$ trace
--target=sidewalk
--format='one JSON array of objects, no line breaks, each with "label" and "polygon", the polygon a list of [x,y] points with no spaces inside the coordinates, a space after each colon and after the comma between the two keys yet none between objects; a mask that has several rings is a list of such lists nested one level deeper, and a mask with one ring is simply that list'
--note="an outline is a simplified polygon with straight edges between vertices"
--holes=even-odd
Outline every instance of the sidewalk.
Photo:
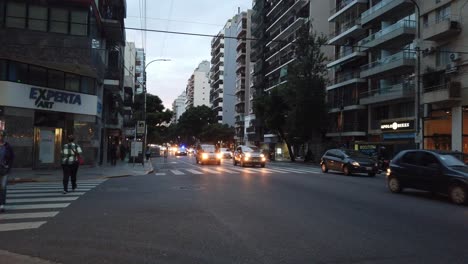
[{"label": "sidewalk", "polygon": [[[151,162],[145,162],[144,167],[141,163],[131,164],[126,162],[118,161],[116,166],[105,165],[101,166],[80,166],[77,176],[78,180],[85,180],[109,178],[122,177],[129,176],[144,175],[152,173],[154,170]],[[13,169],[9,176],[9,183],[33,182],[62,181],[63,174],[62,169],[44,170],[20,169]]]}]

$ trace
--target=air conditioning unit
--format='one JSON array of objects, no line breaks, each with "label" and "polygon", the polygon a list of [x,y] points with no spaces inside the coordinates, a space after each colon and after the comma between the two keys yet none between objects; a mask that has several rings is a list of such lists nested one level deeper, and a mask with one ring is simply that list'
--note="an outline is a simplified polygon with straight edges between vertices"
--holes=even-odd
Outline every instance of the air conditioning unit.
[{"label": "air conditioning unit", "polygon": [[460,56],[459,53],[453,52],[454,53],[450,53],[449,57],[451,61],[456,61],[460,60]]}]

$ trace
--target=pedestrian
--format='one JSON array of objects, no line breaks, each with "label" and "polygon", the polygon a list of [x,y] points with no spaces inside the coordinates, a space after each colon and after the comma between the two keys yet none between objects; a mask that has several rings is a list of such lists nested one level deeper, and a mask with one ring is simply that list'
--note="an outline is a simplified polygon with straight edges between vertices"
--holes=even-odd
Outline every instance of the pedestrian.
[{"label": "pedestrian", "polygon": [[121,144],[120,147],[120,155],[121,161],[124,161],[125,159],[126,154],[126,150],[124,144]]},{"label": "pedestrian", "polygon": [[110,150],[111,164],[113,166],[117,165],[116,164],[117,158],[117,147],[115,143],[112,143]]},{"label": "pedestrian", "polygon": [[0,130],[0,213],[4,212],[5,210],[4,206],[6,201],[6,196],[8,179],[8,175],[11,169],[14,158],[14,153],[12,148],[9,143],[5,141],[6,134],[4,130]]},{"label": "pedestrian", "polygon": [[77,187],[77,173],[79,166],[80,155],[82,154],[82,150],[80,146],[74,142],[75,139],[73,135],[68,135],[67,140],[68,138],[68,143],[63,146],[62,151],[62,158],[63,180],[63,194],[68,193],[68,186],[69,180],[71,177],[72,188],[74,192]]},{"label": "pedestrian", "polygon": [[151,150],[149,146],[148,146],[145,153],[146,158],[147,162],[150,158],[151,154]]},{"label": "pedestrian", "polygon": [[168,156],[168,147],[166,147],[164,151],[164,160],[166,163]]}]

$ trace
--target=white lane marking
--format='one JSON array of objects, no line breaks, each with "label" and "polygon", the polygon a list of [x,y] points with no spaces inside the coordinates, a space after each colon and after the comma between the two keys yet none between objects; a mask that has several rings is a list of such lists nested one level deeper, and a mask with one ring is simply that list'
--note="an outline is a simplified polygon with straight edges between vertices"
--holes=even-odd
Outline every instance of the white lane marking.
[{"label": "white lane marking", "polygon": [[155,173],[155,175],[159,176],[163,176],[167,174],[165,173]]},{"label": "white lane marking", "polygon": [[[10,187],[7,189],[12,189],[16,190],[25,189],[37,190],[46,189],[52,189],[54,188],[63,189],[63,186],[35,186],[31,187],[25,186],[19,186],[17,187]],[[93,188],[97,186],[95,186],[79,186],[76,188]],[[68,188],[72,189],[71,188],[70,185]]]},{"label": "white lane marking", "polygon": [[21,210],[40,209],[48,209],[61,208],[65,208],[69,206],[71,204],[69,203],[54,203],[50,204],[40,204],[20,205],[5,205],[5,209],[8,210]]},{"label": "white lane marking", "polygon": [[[33,197],[53,197],[60,196],[60,197],[64,196],[61,192],[59,193],[26,193],[16,194],[12,194],[8,192],[7,195],[8,198],[14,198]],[[83,195],[86,193],[84,192],[72,192],[70,193],[69,193],[65,196],[78,196]]]},{"label": "white lane marking", "polygon": [[[45,189],[33,190],[29,189],[19,190],[8,190],[8,193],[36,193],[43,192],[41,193],[56,192],[60,192],[64,189],[60,188],[54,188],[50,189]],[[92,190],[93,189],[83,189],[78,188],[78,189],[74,190],[80,192],[84,192]]]},{"label": "white lane marking", "polygon": [[222,172],[218,171],[208,168],[202,168],[200,169],[206,173],[213,174],[219,174]]},{"label": "white lane marking", "polygon": [[303,174],[308,172],[293,170],[289,169],[285,169],[281,168],[271,167],[272,170],[283,171],[289,173],[294,173]]},{"label": "white lane marking", "polygon": [[246,168],[241,168],[233,167],[231,169],[236,171],[250,173],[254,173],[251,171],[244,169]]},{"label": "white lane marking", "polygon": [[178,175],[183,175],[186,174],[178,170],[170,170],[173,174]]},{"label": "white lane marking", "polygon": [[0,220],[9,220],[20,219],[39,218],[45,218],[54,217],[60,212],[56,211],[51,211],[53,212],[49,212],[29,213],[20,213],[8,214],[10,213],[4,214],[0,214]]},{"label": "white lane marking", "polygon": [[[63,184],[55,183],[48,183],[46,184],[20,184],[10,185],[11,188],[20,187],[52,187],[50,186],[59,187],[63,187]],[[97,186],[101,184],[85,184],[81,183],[80,185],[78,182],[77,186],[87,186],[85,187]],[[71,186],[71,184],[68,185]]]},{"label": "white lane marking", "polygon": [[236,174],[240,172],[237,172],[223,168],[217,168],[217,170],[225,172],[229,174]]},{"label": "white lane marking", "polygon": [[6,202],[7,204],[16,203],[27,203],[46,202],[55,202],[72,201],[76,200],[80,197],[76,196],[74,197],[65,197],[45,198],[36,198],[16,199],[7,199]]},{"label": "white lane marking", "polygon": [[287,172],[276,170],[269,168],[261,168],[261,170],[267,171],[273,173],[277,173],[282,174],[287,173]]},{"label": "white lane marking", "polygon": [[3,231],[12,231],[16,230],[33,229],[39,228],[42,225],[46,223],[46,221],[39,221],[37,222],[28,222],[14,223],[0,224],[0,232]]},{"label": "white lane marking", "polygon": [[195,170],[189,169],[184,169],[187,171],[191,172],[193,174],[202,174],[204,173]]}]

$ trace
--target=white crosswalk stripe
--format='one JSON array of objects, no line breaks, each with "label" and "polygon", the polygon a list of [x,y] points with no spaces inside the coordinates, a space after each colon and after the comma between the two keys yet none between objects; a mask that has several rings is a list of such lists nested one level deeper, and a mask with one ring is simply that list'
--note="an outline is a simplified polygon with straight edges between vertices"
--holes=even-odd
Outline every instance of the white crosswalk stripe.
[{"label": "white crosswalk stripe", "polygon": [[87,192],[91,190],[107,180],[106,178],[101,180],[86,180],[77,182],[78,187],[74,192],[70,192],[66,194],[62,194],[63,186],[61,182],[42,182],[8,185],[5,209],[7,212],[0,214],[0,232],[30,229],[38,228],[47,223],[46,219],[49,219],[59,214],[59,210],[68,207],[74,201],[78,199]]},{"label": "white crosswalk stripe", "polygon": [[196,170],[190,169],[185,169],[188,171],[192,173],[193,174],[198,174],[196,175],[203,174],[205,173]]},{"label": "white crosswalk stripe", "polygon": [[183,175],[186,174],[178,170],[171,170],[171,172],[175,175]]}]

